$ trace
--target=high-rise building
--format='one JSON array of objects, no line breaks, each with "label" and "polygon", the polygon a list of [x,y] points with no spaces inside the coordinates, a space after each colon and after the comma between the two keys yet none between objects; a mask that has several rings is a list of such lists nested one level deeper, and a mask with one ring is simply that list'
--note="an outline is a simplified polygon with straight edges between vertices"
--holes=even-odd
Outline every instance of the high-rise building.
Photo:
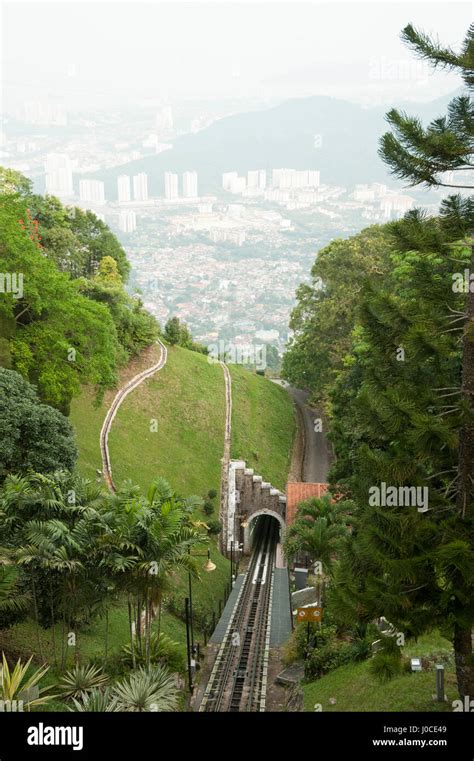
[{"label": "high-rise building", "polygon": [[86,202],[91,202],[101,204],[105,203],[105,193],[104,182],[98,180],[84,179],[79,181],[79,190],[80,200]]},{"label": "high-rise building", "polygon": [[[165,198],[169,200],[178,198],[178,175],[174,173],[170,172],[165,172],[164,179],[165,177]],[[197,178],[196,180],[196,188],[197,186]]]},{"label": "high-rise building", "polygon": [[266,186],[266,170],[249,170],[247,176],[247,187],[250,189],[257,189],[264,190]]},{"label": "high-rise building", "polygon": [[283,188],[294,189],[314,187],[319,187],[320,181],[320,173],[316,170],[297,170],[285,168],[273,169],[272,176],[272,184],[274,188]]},{"label": "high-rise building", "polygon": [[117,182],[118,202],[127,202],[131,200],[131,188],[130,177],[127,175],[119,175]]},{"label": "high-rise building", "polygon": [[46,156],[45,169],[45,179],[46,193],[60,197],[69,197],[73,195],[73,184],[72,165],[68,156],[64,154],[49,154]]},{"label": "high-rise building", "polygon": [[183,196],[187,198],[196,198],[198,195],[198,177],[196,171],[188,171],[183,173]]},{"label": "high-rise building", "polygon": [[119,227],[122,232],[128,233],[132,232],[136,230],[136,215],[135,211],[131,210],[124,210],[120,212],[119,219]]},{"label": "high-rise building", "polygon": [[238,175],[236,171],[232,172],[223,173],[222,178],[222,186],[224,190],[230,190],[231,184],[233,180],[237,178]]},{"label": "high-rise building", "polygon": [[160,130],[164,131],[168,131],[173,129],[173,114],[171,105],[167,105],[162,107],[156,115],[156,127]]},{"label": "high-rise building", "polygon": [[59,103],[44,102],[36,101],[28,101],[23,103],[23,118],[27,123],[44,125],[67,126],[67,115],[63,105]]},{"label": "high-rise building", "polygon": [[133,196],[135,201],[144,201],[148,200],[148,199],[147,173],[139,173],[133,177]]},{"label": "high-rise building", "polygon": [[231,193],[236,193],[234,194],[242,193],[246,188],[246,178],[241,176],[236,176],[231,180],[229,189]]}]

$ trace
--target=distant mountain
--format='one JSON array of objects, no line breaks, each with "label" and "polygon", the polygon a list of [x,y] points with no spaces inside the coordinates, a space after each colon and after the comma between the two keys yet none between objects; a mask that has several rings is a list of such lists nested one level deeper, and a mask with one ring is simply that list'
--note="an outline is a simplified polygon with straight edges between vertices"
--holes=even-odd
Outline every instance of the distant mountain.
[{"label": "distant mountain", "polygon": [[[386,167],[377,155],[378,142],[386,127],[384,119],[386,108],[365,109],[355,104],[325,96],[289,100],[269,109],[238,114],[221,119],[198,133],[181,136],[174,141],[174,148],[161,154],[148,156],[95,175],[106,181],[106,198],[115,199],[117,191],[116,179],[121,174],[147,173],[149,194],[161,196],[164,192],[164,172],[194,170],[199,173],[199,194],[214,192],[221,187],[221,173],[235,170],[244,175],[249,169],[271,169],[281,167],[300,169],[320,169],[322,183],[351,186],[358,182],[386,182],[389,177]],[[408,103],[395,105],[425,119],[444,113],[451,96],[445,96],[429,103]]]}]

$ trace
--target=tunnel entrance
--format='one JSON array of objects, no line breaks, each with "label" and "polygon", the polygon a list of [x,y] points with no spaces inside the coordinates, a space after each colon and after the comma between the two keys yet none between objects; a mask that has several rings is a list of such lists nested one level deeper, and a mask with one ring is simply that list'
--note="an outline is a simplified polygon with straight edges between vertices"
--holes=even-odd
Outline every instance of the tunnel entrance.
[{"label": "tunnel entrance", "polygon": [[285,525],[283,517],[275,512],[263,509],[253,513],[249,516],[248,523],[244,530],[243,541],[243,553],[247,556],[251,554],[254,548],[258,542],[262,532],[270,529],[275,542],[277,546],[276,551],[276,566],[281,568],[286,566],[283,554],[282,544],[284,540],[285,530]]}]

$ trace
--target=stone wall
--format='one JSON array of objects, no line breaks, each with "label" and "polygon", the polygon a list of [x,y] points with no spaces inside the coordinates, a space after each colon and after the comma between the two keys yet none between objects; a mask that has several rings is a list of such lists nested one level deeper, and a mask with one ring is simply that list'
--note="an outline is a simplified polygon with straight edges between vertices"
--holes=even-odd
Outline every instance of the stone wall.
[{"label": "stone wall", "polygon": [[244,460],[231,460],[229,464],[227,527],[227,551],[231,552],[232,542],[235,548],[242,543],[244,555],[250,552],[250,533],[252,516],[257,514],[261,515],[268,514],[272,515],[280,522],[283,534],[286,517],[286,496],[268,482],[264,481],[262,476],[255,473],[253,469],[247,468]]}]

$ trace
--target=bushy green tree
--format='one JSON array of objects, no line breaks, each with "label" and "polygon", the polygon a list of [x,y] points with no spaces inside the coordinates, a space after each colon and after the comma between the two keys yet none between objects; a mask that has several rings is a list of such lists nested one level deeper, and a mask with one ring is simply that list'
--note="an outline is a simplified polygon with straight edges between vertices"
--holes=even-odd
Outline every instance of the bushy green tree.
[{"label": "bushy green tree", "polygon": [[106,307],[95,303],[81,295],[76,284],[70,281],[69,277],[57,270],[54,263],[45,256],[29,213],[28,202],[17,195],[3,193],[0,197],[0,253],[2,260],[2,271],[16,277],[16,288],[4,289],[0,296],[0,319],[8,336],[9,350],[7,364],[34,382],[43,401],[67,413],[71,397],[78,392],[81,383],[90,383],[101,389],[112,386],[116,380],[116,369],[119,347],[114,323]]},{"label": "bushy green tree", "polygon": [[34,387],[16,372],[0,368],[0,481],[9,473],[26,473],[32,470],[46,473],[61,469],[73,470],[77,457],[77,450],[72,427],[68,420],[56,409],[41,403]]},{"label": "bushy green tree", "polygon": [[310,389],[314,401],[326,401],[328,392],[344,367],[345,358],[351,348],[351,332],[355,324],[359,293],[365,279],[373,274],[383,274],[387,269],[392,240],[385,226],[373,226],[346,240],[335,240],[319,252],[311,271],[311,284],[302,284],[297,290],[297,304],[291,314],[290,327],[295,332],[284,354],[282,366],[282,376],[297,387]]}]

